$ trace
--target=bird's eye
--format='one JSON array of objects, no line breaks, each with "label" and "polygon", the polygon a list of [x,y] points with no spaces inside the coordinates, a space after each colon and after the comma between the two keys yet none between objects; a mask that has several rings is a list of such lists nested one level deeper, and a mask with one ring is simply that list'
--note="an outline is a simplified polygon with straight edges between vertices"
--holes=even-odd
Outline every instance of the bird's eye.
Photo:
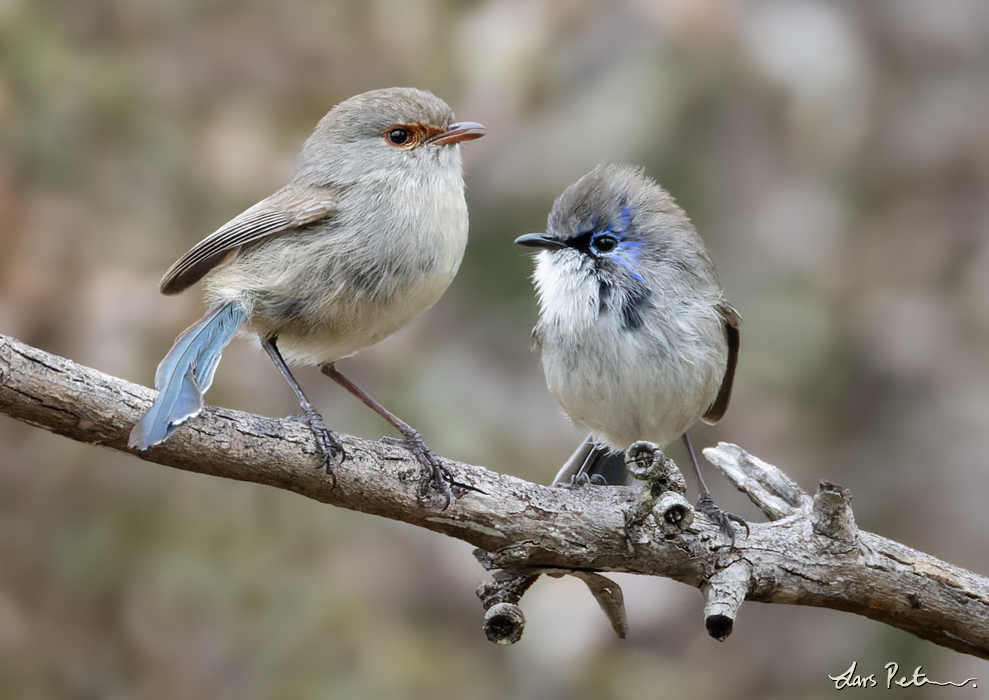
[{"label": "bird's eye", "polygon": [[595,252],[600,253],[608,253],[614,250],[618,246],[618,241],[615,237],[608,235],[600,235],[592,240],[591,245]]},{"label": "bird's eye", "polygon": [[404,145],[409,141],[410,135],[408,130],[404,128],[392,128],[386,132],[386,139],[391,145],[398,146]]}]

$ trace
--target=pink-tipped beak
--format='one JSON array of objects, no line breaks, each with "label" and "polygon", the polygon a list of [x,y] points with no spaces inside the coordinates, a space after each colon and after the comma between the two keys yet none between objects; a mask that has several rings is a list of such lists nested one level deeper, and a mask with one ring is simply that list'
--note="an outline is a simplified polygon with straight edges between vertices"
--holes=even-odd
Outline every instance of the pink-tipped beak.
[{"label": "pink-tipped beak", "polygon": [[430,139],[430,143],[437,145],[448,145],[476,139],[482,137],[486,132],[485,127],[479,123],[471,122],[457,122],[449,126],[445,131]]}]

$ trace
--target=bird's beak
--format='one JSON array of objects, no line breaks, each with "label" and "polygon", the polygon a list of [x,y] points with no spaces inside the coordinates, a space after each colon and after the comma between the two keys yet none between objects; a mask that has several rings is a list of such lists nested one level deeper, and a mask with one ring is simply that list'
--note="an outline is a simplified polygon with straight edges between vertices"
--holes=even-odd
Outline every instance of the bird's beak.
[{"label": "bird's beak", "polygon": [[428,142],[437,145],[448,145],[476,139],[482,137],[486,132],[485,127],[479,123],[471,122],[458,122],[450,125],[447,129],[428,140]]},{"label": "bird's beak", "polygon": [[567,247],[565,243],[545,233],[529,233],[516,238],[515,243],[529,247],[548,249],[561,249]]}]

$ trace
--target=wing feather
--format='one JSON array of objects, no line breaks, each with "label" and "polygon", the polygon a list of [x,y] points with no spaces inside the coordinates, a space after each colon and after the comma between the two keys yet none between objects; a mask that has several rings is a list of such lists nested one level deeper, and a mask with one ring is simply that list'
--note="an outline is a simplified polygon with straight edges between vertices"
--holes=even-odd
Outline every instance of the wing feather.
[{"label": "wing feather", "polygon": [[724,326],[728,347],[728,353],[726,369],[719,392],[715,400],[702,417],[705,422],[713,424],[722,418],[728,407],[730,400],[738,357],[740,342],[740,331],[741,319],[737,311],[726,302],[720,302],[716,307],[724,322]]},{"label": "wing feather", "polygon": [[196,282],[212,269],[222,264],[242,247],[272,236],[282,235],[330,218],[338,210],[339,190],[313,187],[303,189],[286,187],[244,212],[198,243],[169,268],[161,280],[160,291],[168,295],[177,294]]}]

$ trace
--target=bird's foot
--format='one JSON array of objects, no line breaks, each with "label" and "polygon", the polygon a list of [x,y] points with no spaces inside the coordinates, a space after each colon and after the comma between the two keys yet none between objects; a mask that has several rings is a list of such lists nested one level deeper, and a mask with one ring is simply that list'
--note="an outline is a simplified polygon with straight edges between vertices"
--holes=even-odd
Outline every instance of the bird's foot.
[{"label": "bird's foot", "polygon": [[441,510],[448,508],[454,496],[451,486],[453,482],[453,475],[451,471],[426,445],[417,431],[409,430],[404,436],[403,443],[410,449],[427,472],[427,476],[424,480],[420,495],[425,498],[432,483],[444,497],[444,504]]},{"label": "bird's foot", "polygon": [[305,419],[313,434],[322,457],[321,467],[325,468],[326,474],[332,478],[334,487],[336,486],[336,476],[334,470],[334,463],[343,461],[346,456],[346,452],[342,444],[327,427],[316,410],[306,411]]},{"label": "bird's foot", "polygon": [[714,522],[725,535],[729,537],[732,547],[734,547],[735,539],[735,531],[731,523],[737,523],[744,527],[747,537],[750,533],[750,529],[746,521],[741,517],[725,511],[715,505],[709,493],[705,491],[700,494],[695,505],[695,509],[705,515]]},{"label": "bird's foot", "polygon": [[604,486],[608,485],[607,480],[600,474],[596,473],[588,475],[585,471],[570,476],[572,477],[568,481],[555,484],[555,486],[569,489],[586,487],[591,485],[600,486]]}]

